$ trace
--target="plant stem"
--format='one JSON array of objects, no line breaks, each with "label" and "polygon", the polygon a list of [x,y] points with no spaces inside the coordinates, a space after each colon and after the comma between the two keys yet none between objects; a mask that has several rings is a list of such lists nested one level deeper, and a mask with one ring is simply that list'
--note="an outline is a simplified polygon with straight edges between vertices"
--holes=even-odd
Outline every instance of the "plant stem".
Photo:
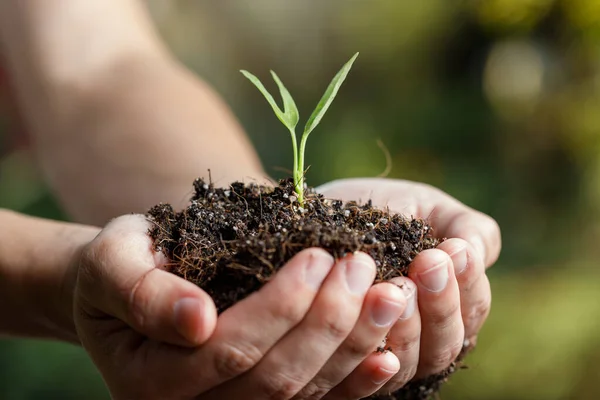
[{"label": "plant stem", "polygon": [[[293,165],[293,173],[294,187],[297,194],[299,203],[303,206],[303,187],[304,189],[303,181],[303,158],[302,154],[299,158],[298,152],[297,141],[295,131],[296,130],[289,128],[292,140],[293,152],[294,156]],[[303,147],[302,142],[301,144],[301,150]]]},{"label": "plant stem", "polygon": [[306,134],[301,137],[299,156],[299,163],[297,167],[297,172],[299,175],[299,185],[300,183],[299,200],[300,204],[303,205],[304,178],[304,162],[305,148],[308,136]]}]

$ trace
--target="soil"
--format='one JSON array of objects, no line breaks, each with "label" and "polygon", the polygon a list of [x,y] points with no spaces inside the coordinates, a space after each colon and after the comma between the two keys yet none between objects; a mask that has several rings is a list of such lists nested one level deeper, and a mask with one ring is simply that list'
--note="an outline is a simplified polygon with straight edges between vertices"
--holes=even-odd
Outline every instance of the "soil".
[{"label": "soil", "polygon": [[[220,313],[262,286],[289,260],[298,252],[309,247],[321,247],[338,259],[351,252],[362,251],[372,256],[377,266],[377,282],[386,281],[394,277],[407,275],[409,264],[420,251],[436,247],[442,240],[435,237],[431,228],[425,220],[409,218],[373,207],[370,201],[365,204],[328,199],[309,188],[305,190],[304,208],[299,205],[291,179],[281,180],[276,188],[236,182],[228,188],[217,188],[210,182],[198,178],[194,183],[194,193],[188,208],[176,213],[169,204],[157,204],[147,213],[154,226],[149,231],[157,250],[162,251],[171,261],[167,268],[173,273],[196,284],[212,296]],[[469,349],[466,345],[457,360],[444,372],[421,380],[413,381],[400,390],[390,395],[369,397],[378,400],[428,399],[437,394],[441,386],[455,370],[461,367],[461,360]]]}]

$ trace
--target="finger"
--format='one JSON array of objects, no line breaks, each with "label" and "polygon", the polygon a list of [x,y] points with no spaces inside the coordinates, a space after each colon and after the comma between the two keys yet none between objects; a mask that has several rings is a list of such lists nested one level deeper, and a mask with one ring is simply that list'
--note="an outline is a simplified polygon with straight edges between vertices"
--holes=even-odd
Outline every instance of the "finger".
[{"label": "finger", "polygon": [[84,252],[78,274],[78,304],[82,305],[87,318],[105,319],[107,315],[118,318],[142,335],[155,340],[177,345],[192,346],[203,343],[212,333],[216,324],[216,309],[210,297],[195,285],[161,269],[166,261],[165,256],[152,250],[152,241],[147,233],[150,225],[143,215],[128,215],[113,220],[94,240]]},{"label": "finger", "polygon": [[388,336],[386,344],[399,360],[400,364],[400,369],[383,387],[380,391],[382,393],[388,393],[399,389],[408,383],[416,374],[419,362],[421,331],[421,319],[417,302],[417,286],[413,281],[406,277],[393,278],[390,282],[401,288],[407,299],[407,307],[399,319],[393,326]]},{"label": "finger", "polygon": [[440,208],[439,210],[435,211],[432,220],[438,236],[452,238],[461,238],[471,244],[475,251],[479,253],[484,262],[485,266],[488,267],[495,263],[498,258],[501,247],[501,235],[499,227],[495,220],[488,216],[482,213],[472,209],[452,199],[454,205]]},{"label": "finger", "polygon": [[451,258],[453,262],[456,277],[459,285],[461,310],[465,332],[466,339],[473,339],[477,334],[489,314],[491,306],[491,291],[489,281],[485,273],[485,269],[483,261],[481,257],[470,244],[460,239],[449,239],[438,246],[437,248],[447,253]]},{"label": "finger", "polygon": [[376,178],[358,178],[333,181],[318,187],[317,191],[331,198],[339,198],[344,200],[371,199],[378,207],[388,207],[396,212],[421,218],[431,221],[438,237],[452,237],[461,238],[469,242],[482,256],[487,267],[491,266],[498,258],[501,247],[501,238],[499,226],[492,218],[469,207],[440,190],[427,184],[407,181]]},{"label": "finger", "polygon": [[194,396],[248,371],[260,361],[270,348],[303,319],[310,308],[323,282],[329,274],[334,263],[333,257],[323,250],[314,248],[302,251],[295,256],[280,270],[276,273],[272,280],[260,289],[226,310],[219,316],[216,329],[210,339],[197,350],[185,352],[178,351],[171,347],[157,345],[147,351],[156,359],[161,359],[160,363],[153,366],[158,374],[166,380],[197,382],[189,396]]},{"label": "finger", "polygon": [[344,380],[324,397],[325,400],[336,400],[359,399],[369,396],[374,393],[380,388],[393,376],[397,374],[401,366],[401,364],[392,352],[385,351],[382,353],[373,353],[366,359]]},{"label": "finger", "polygon": [[464,337],[464,329],[461,315],[459,290],[454,271],[452,261],[446,253],[437,249],[430,249],[422,252],[414,259],[409,271],[409,277],[417,284],[418,302],[421,319],[421,341],[419,365],[416,376],[425,377],[442,371],[456,358],[462,348]]},{"label": "finger", "polygon": [[[350,334],[325,365],[306,387],[294,397],[299,399],[312,398],[321,398],[344,379],[384,342],[386,336],[391,327],[398,319],[406,307],[406,299],[401,289],[390,283],[380,283],[370,288],[365,299],[361,313],[357,323]],[[369,388],[374,385],[371,381]]]},{"label": "finger", "polygon": [[291,398],[303,388],[317,373],[349,334],[357,322],[365,296],[374,279],[376,270],[374,261],[364,253],[357,253],[345,257],[336,263],[330,275],[325,281],[310,310],[305,319],[268,352],[258,365],[246,374],[224,385],[211,393],[208,399],[238,399]]}]

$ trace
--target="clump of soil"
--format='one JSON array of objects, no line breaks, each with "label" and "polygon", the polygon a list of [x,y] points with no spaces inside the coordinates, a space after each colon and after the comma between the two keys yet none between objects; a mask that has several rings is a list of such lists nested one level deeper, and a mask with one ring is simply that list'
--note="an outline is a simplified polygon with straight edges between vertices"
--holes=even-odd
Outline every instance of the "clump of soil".
[{"label": "clump of soil", "polygon": [[[172,273],[196,284],[212,296],[220,313],[260,288],[289,260],[301,250],[311,247],[321,247],[338,259],[351,252],[362,251],[373,257],[377,266],[376,283],[407,274],[409,264],[420,251],[436,247],[441,241],[433,236],[432,229],[425,220],[409,218],[373,207],[370,201],[364,204],[327,199],[310,189],[305,190],[304,208],[298,204],[291,179],[282,180],[275,188],[237,182],[226,188],[215,188],[212,183],[198,178],[194,183],[194,192],[189,207],[177,213],[169,204],[156,205],[147,213],[154,226],[149,231],[157,250],[161,251],[172,261],[168,267]],[[466,346],[458,360],[443,373],[412,382],[393,394],[370,398],[383,400],[412,399],[427,399],[439,391],[440,386],[459,366],[460,360],[466,351]]]}]

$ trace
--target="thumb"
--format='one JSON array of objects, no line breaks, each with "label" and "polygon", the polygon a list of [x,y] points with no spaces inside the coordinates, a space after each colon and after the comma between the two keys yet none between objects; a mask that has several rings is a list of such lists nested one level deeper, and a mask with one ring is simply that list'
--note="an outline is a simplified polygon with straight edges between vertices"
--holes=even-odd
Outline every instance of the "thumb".
[{"label": "thumb", "polygon": [[188,346],[197,346],[206,341],[212,334],[216,326],[217,310],[210,296],[195,285],[164,270],[167,258],[153,250],[152,241],[148,234],[150,224],[143,215],[128,215],[114,219],[104,229],[88,246],[83,253],[78,274],[77,293],[78,299],[86,314],[92,318],[104,319],[114,317],[124,322],[137,332],[152,339],[177,345]]}]

